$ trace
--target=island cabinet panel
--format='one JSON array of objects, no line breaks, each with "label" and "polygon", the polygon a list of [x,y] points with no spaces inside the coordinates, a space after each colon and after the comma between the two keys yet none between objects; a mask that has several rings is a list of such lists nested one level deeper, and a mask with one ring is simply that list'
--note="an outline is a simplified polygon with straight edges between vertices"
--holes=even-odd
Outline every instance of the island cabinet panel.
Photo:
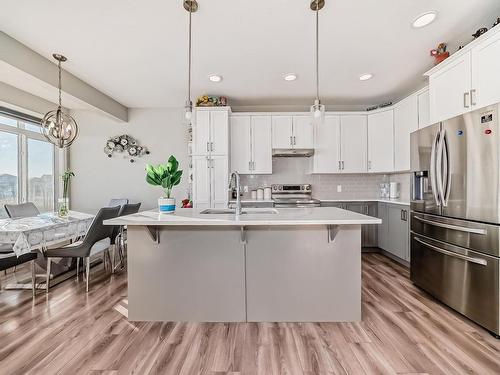
[{"label": "island cabinet panel", "polygon": [[145,226],[130,226],[128,239],[130,251],[128,255],[128,300],[129,321],[156,321],[227,322],[242,322],[246,321],[245,300],[245,269],[244,246],[241,240],[240,231],[229,227],[199,227],[194,230],[190,227],[161,227],[159,231],[160,239],[158,244],[153,242]]},{"label": "island cabinet panel", "polygon": [[329,233],[326,226],[303,226],[293,227],[273,226],[265,228],[251,227],[246,228],[247,308],[247,321],[252,322],[310,322],[359,321],[361,317],[361,229],[359,225],[344,225],[332,227],[333,238],[329,240]]}]

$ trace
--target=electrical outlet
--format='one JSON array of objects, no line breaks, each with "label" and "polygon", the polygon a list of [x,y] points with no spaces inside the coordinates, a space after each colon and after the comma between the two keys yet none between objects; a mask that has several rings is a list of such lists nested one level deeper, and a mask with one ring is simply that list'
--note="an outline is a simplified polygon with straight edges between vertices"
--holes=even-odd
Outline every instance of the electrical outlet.
[{"label": "electrical outlet", "polygon": [[337,192],[340,193],[342,192],[342,185],[337,185]]},{"label": "electrical outlet", "polygon": [[244,193],[248,193],[249,190],[247,185],[246,184],[243,188]]}]

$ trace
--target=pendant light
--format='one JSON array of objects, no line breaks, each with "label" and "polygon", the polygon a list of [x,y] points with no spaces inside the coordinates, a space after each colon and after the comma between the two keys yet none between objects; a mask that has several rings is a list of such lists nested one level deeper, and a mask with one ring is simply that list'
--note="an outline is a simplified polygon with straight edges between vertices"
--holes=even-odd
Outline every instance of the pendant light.
[{"label": "pendant light", "polygon": [[193,105],[191,99],[191,68],[192,30],[192,25],[191,27],[192,19],[192,14],[198,10],[198,4],[196,0],[184,0],[183,5],[185,10],[189,12],[189,21],[188,44],[188,51],[189,49],[188,56],[188,97],[185,106],[185,118],[188,123],[191,123]]},{"label": "pendant light", "polygon": [[62,110],[61,89],[61,63],[68,60],[65,56],[58,54],[53,54],[54,59],[58,61],[58,105],[57,109],[46,113],[42,120],[41,125],[42,134],[45,136],[48,141],[60,148],[69,147],[77,137],[78,131],[78,127],[76,122],[73,117],[66,113]]},{"label": "pendant light", "polygon": [[324,120],[325,110],[325,106],[320,102],[319,95],[319,11],[323,8],[325,4],[325,0],[312,0],[310,4],[310,8],[315,12],[316,18],[316,97],[314,103],[311,107],[311,114],[313,123],[321,124]]}]

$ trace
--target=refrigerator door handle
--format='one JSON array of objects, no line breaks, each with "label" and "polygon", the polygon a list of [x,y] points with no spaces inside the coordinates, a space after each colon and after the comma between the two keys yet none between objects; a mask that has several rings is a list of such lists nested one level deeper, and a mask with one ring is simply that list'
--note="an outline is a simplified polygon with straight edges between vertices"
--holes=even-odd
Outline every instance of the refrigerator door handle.
[{"label": "refrigerator door handle", "polygon": [[414,240],[427,247],[437,252],[466,261],[480,265],[485,266],[488,264],[486,260],[485,259],[466,256],[461,254],[446,250],[423,241],[416,237],[414,237]]},{"label": "refrigerator door handle", "polygon": [[437,206],[439,207],[441,205],[439,197],[437,192],[436,175],[436,145],[438,138],[440,134],[440,131],[438,131],[435,136],[432,145],[431,153],[430,168],[430,177],[432,193],[434,197],[436,205]]},{"label": "refrigerator door handle", "polygon": [[446,181],[444,185],[443,207],[444,206],[445,208],[448,204],[448,202],[451,190],[451,172],[450,159],[448,142],[448,138],[446,133],[444,130],[443,141],[443,152],[445,171]]},{"label": "refrigerator door handle", "polygon": [[443,169],[444,143],[444,139],[446,130],[444,129],[440,132],[439,139],[436,154],[437,154],[436,161],[436,180],[438,191],[438,195],[440,199],[443,206],[446,206],[445,201],[444,192]]},{"label": "refrigerator door handle", "polygon": [[486,229],[469,228],[455,225],[438,222],[426,219],[419,216],[413,216],[414,218],[415,219],[419,221],[430,225],[447,229],[459,231],[474,234],[482,235],[486,235],[487,233]]}]

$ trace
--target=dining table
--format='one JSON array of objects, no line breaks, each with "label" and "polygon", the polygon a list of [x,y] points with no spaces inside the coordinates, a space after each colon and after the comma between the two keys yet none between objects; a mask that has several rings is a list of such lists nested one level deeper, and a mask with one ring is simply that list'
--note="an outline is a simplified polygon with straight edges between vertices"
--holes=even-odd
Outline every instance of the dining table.
[{"label": "dining table", "polygon": [[[36,216],[13,219],[12,218],[0,219],[0,244],[7,244],[11,245],[16,256],[18,257],[26,253],[36,251],[43,255],[43,253],[47,248],[75,241],[85,236],[95,216],[90,214],[74,211],[70,211],[67,215],[62,217],[52,212],[40,214]],[[71,260],[65,259],[61,259],[52,263],[51,272],[53,278],[67,271],[71,268]],[[37,269],[46,270],[46,262],[44,256],[39,256],[36,261]],[[5,289],[25,289],[32,286],[27,284],[22,283],[20,284],[12,284],[6,285]]]}]

